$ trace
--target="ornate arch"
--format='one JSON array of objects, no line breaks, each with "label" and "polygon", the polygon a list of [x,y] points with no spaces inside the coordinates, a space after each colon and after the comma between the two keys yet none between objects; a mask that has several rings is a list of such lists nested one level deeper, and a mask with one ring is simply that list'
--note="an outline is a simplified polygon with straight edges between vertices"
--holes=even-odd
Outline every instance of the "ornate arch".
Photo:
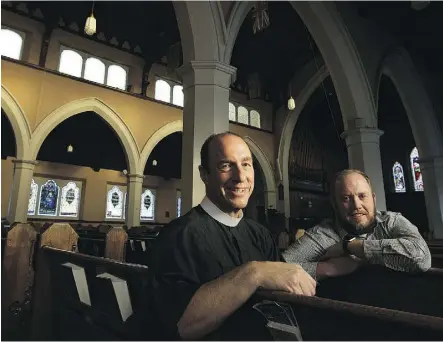
[{"label": "ornate arch", "polygon": [[443,141],[432,102],[410,57],[407,51],[403,48],[397,48],[386,56],[381,65],[379,81],[382,75],[389,77],[397,90],[406,111],[411,127],[416,144],[420,152],[420,157],[423,158],[439,156],[443,156]]},{"label": "ornate arch", "polygon": [[146,163],[151,153],[154,148],[162,139],[171,134],[177,132],[183,132],[183,120],[177,120],[164,125],[156,131],[154,133],[148,140],[144,146],[141,152],[138,165],[137,174],[143,174]]},{"label": "ornate arch", "polygon": [[137,163],[139,156],[137,144],[133,135],[128,127],[121,117],[116,112],[103,102],[96,98],[86,98],[73,101],[58,108],[48,115],[37,127],[32,137],[31,144],[31,155],[34,160],[37,156],[38,152],[43,142],[51,131],[59,124],[65,120],[75,115],[88,111],[92,111],[104,119],[112,128],[119,138],[123,146],[127,159],[129,172],[132,173],[136,171]]},{"label": "ornate arch", "polygon": [[[332,2],[315,2],[289,1],[297,12],[312,35],[319,48],[329,70],[336,90],[343,116],[345,131],[351,119],[363,118],[367,127],[377,127],[376,107],[372,91],[365,71],[351,37],[338,11]],[[231,15],[227,27],[227,42],[222,61],[229,64],[237,35],[244,19],[253,6],[253,2],[235,2],[231,11]]]},{"label": "ornate arch", "polygon": [[3,84],[2,86],[1,95],[1,106],[9,120],[13,129],[15,137],[16,143],[16,156],[18,160],[26,159],[24,160],[30,159],[30,152],[31,130],[27,118],[22,109],[16,100]]},{"label": "ornate arch", "polygon": [[271,164],[265,154],[259,146],[254,142],[252,138],[245,136],[244,139],[248,145],[251,151],[256,158],[260,165],[264,175],[265,181],[265,189],[266,197],[265,195],[266,204],[266,208],[269,208],[271,206],[275,209],[277,204],[276,199],[276,187],[273,170]]}]

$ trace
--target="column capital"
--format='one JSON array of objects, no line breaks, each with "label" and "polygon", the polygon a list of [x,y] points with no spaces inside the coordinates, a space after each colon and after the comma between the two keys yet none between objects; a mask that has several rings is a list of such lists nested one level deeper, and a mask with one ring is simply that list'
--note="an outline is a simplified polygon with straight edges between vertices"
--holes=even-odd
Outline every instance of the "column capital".
[{"label": "column capital", "polygon": [[18,164],[26,164],[33,165],[35,167],[38,163],[38,161],[36,160],[23,160],[15,159],[11,161],[13,162],[11,163]]},{"label": "column capital", "polygon": [[144,176],[145,175],[135,174],[128,174],[127,176],[129,180],[134,181],[138,181],[143,182]]},{"label": "column capital", "polygon": [[379,143],[379,139],[385,132],[376,128],[365,127],[363,128],[357,128],[348,130],[343,132],[340,136],[341,138],[346,140],[346,146],[352,145],[358,143]]},{"label": "column capital", "polygon": [[179,68],[177,70],[178,75],[183,79],[184,87],[192,85],[216,85],[229,88],[230,85],[235,81],[237,69],[231,65],[216,61],[211,61],[193,60],[183,65]]}]

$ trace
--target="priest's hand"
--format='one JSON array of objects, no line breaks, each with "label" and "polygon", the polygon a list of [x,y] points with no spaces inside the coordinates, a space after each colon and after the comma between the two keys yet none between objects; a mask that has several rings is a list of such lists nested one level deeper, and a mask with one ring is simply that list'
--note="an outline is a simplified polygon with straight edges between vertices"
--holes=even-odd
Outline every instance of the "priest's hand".
[{"label": "priest's hand", "polygon": [[299,264],[291,264],[280,262],[257,262],[258,286],[268,290],[279,290],[301,295],[311,296],[315,296],[316,282]]}]

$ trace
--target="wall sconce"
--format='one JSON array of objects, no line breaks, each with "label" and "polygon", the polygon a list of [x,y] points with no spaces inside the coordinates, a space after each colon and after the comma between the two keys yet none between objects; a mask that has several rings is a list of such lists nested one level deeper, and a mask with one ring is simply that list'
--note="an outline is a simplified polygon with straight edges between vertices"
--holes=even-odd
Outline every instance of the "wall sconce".
[{"label": "wall sconce", "polygon": [[153,166],[157,166],[157,160],[153,160],[152,163]]},{"label": "wall sconce", "polygon": [[122,172],[122,176],[127,176],[128,173],[126,169],[125,168]]},{"label": "wall sconce", "polygon": [[295,108],[295,101],[291,95],[290,98],[288,100],[288,109],[290,110],[294,110]]},{"label": "wall sconce", "polygon": [[70,145],[72,144],[68,145],[67,150],[68,153],[72,153],[74,149],[72,145]]}]

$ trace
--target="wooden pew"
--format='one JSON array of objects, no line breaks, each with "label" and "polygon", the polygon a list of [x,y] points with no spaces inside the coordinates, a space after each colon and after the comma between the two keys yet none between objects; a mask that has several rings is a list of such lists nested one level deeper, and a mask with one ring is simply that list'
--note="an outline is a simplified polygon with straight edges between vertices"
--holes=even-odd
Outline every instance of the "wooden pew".
[{"label": "wooden pew", "polygon": [[295,316],[304,340],[422,340],[443,340],[443,319],[435,317],[393,310],[337,301],[323,298],[299,296],[277,291],[258,291],[257,300],[266,300],[290,304]]},{"label": "wooden pew", "polygon": [[432,269],[425,273],[413,274],[401,272],[397,272],[381,266],[369,265],[348,276],[327,279],[319,282],[317,289],[317,296],[325,298],[398,310],[435,316],[439,317],[443,317],[443,269]]},{"label": "wooden pew", "polygon": [[128,241],[126,247],[126,262],[133,263],[145,265],[149,265],[150,259],[150,253],[157,237],[158,237],[161,227],[159,226],[139,226],[130,228],[128,231]]},{"label": "wooden pew", "polygon": [[51,318],[43,324],[39,324],[34,332],[33,339],[46,340],[145,340],[149,338],[149,317],[146,286],[148,279],[148,270],[147,266],[126,264],[109,259],[102,258],[45,247],[42,251],[42,261],[49,272],[41,280],[45,287],[49,289],[45,302],[45,307],[34,306],[37,316],[47,315]]},{"label": "wooden pew", "polygon": [[435,240],[431,241],[428,241],[428,246],[430,250],[432,258],[432,267],[443,268],[443,240]]},{"label": "wooden pew", "polygon": [[29,339],[30,326],[31,322],[31,304],[36,294],[35,283],[35,258],[38,256],[41,246],[47,245],[65,249],[75,249],[77,242],[77,235],[68,224],[53,224],[44,231],[37,231],[30,223],[14,223],[8,233],[2,270],[2,328],[2,338],[11,340],[18,339],[20,340]]},{"label": "wooden pew", "polygon": [[114,227],[110,225],[99,225],[98,227],[78,226],[76,230],[79,236],[79,243],[78,252],[89,255],[110,258],[116,260],[123,261],[125,260],[126,246],[128,235],[122,227]]}]

